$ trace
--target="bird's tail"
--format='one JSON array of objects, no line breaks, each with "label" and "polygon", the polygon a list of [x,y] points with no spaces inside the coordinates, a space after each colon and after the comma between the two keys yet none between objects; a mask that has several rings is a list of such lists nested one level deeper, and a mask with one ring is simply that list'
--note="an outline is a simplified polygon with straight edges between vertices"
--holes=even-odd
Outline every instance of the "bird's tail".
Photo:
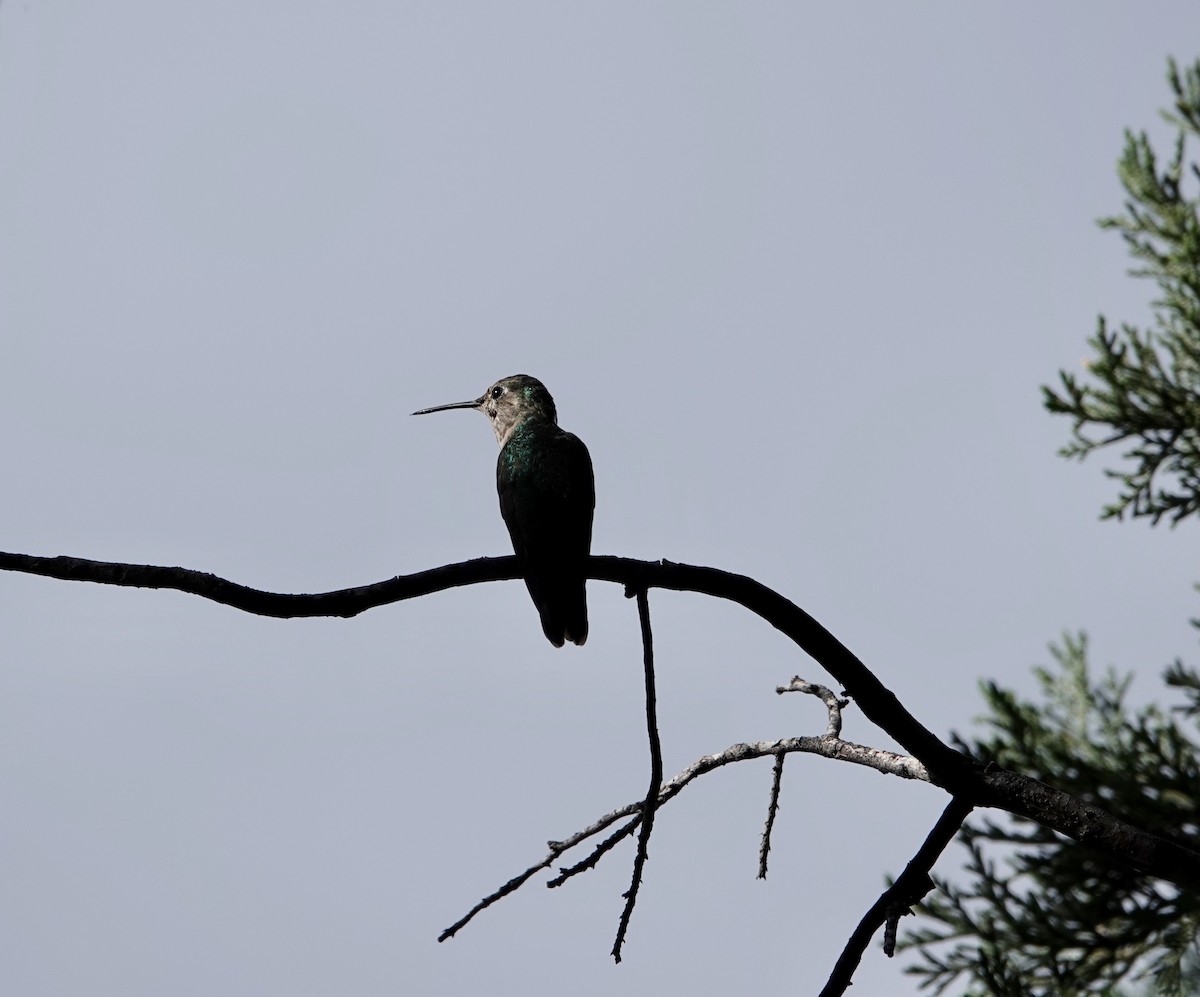
[{"label": "bird's tail", "polygon": [[556,647],[562,647],[566,640],[580,646],[586,642],[588,631],[585,580],[581,579],[562,583],[549,592],[538,593],[541,597],[536,600],[544,633],[550,642]]}]

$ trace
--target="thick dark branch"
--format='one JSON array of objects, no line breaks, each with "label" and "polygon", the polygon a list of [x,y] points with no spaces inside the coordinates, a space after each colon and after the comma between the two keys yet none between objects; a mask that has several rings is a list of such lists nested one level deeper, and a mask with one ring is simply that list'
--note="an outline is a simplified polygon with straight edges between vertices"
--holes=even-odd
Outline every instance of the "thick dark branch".
[{"label": "thick dark branch", "polygon": [[[958,797],[1020,814],[1164,880],[1191,889],[1200,889],[1200,853],[1139,829],[1036,780],[996,768],[985,773],[970,758],[954,750],[916,720],[867,667],[819,623],[789,600],[753,579],[707,567],[594,555],[590,558],[588,578],[620,583],[633,590],[655,588],[697,592],[737,602],[777,628],[825,668],[856,702],[864,714],[925,765],[932,781]],[[515,557],[479,558],[359,587],[316,594],[284,594],[259,591],[209,574],[188,569],[103,562],[67,557],[45,558],[0,552],[0,568],[57,578],[136,587],[173,589],[193,594],[251,613],[282,618],[327,616],[350,617],[372,608],[459,586],[519,577]]]},{"label": "thick dark branch", "polygon": [[700,593],[737,602],[778,629],[823,666],[854,699],[863,713],[927,766],[934,782],[956,792],[960,785],[967,789],[974,783],[975,767],[971,759],[945,744],[915,719],[863,663],[815,619],[780,594],[749,577],[712,568],[665,562],[647,562],[615,557],[592,557],[588,577],[634,585]]},{"label": "thick dark branch", "polygon": [[[854,697],[863,713],[927,765],[937,783],[957,790],[957,783],[971,784],[973,769],[970,760],[941,741],[914,718],[868,669],[817,621],[787,599],[753,579],[707,567],[594,555],[589,562],[588,578],[619,583],[634,591],[651,588],[698,592],[738,602],[780,630],[815,659]],[[314,594],[269,593],[191,569],[102,562],[70,557],[47,558],[0,552],[0,568],[64,579],[143,588],[175,589],[255,614],[281,618],[333,616],[350,617],[376,607],[459,586],[520,577],[515,557],[483,558],[448,565],[364,586]]]},{"label": "thick dark branch", "polygon": [[50,558],[0,552],[0,570],[18,571],[53,578],[131,587],[175,590],[194,595],[252,614],[278,618],[351,617],[373,608],[464,585],[519,578],[515,557],[482,558],[401,576],[368,585],[313,594],[274,593],[245,586],[205,572],[184,568],[97,561],[64,556]]},{"label": "thick dark branch", "polygon": [[985,771],[981,778],[983,791],[976,799],[977,805],[992,806],[1027,818],[1081,843],[1091,846],[1149,874],[1192,890],[1200,890],[1200,858],[1196,851],[1178,842],[1150,833],[1126,823],[1098,806],[1085,802],[1036,779],[997,767]]},{"label": "thick dark branch", "polygon": [[882,894],[863,917],[848,941],[819,997],[835,997],[844,993],[851,984],[853,975],[871,938],[882,924],[892,925],[934,886],[929,873],[939,857],[952,840],[972,809],[970,804],[956,798],[950,802],[916,854],[893,884]]}]

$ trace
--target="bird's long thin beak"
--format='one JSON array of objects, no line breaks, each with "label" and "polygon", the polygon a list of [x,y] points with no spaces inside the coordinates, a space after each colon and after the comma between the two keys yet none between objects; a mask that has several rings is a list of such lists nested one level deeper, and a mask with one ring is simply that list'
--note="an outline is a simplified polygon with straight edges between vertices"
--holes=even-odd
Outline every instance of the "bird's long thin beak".
[{"label": "bird's long thin beak", "polygon": [[418,415],[454,409],[475,409],[481,407],[485,397],[481,396],[480,398],[473,400],[446,404],[432,407],[416,411],[412,415]]}]

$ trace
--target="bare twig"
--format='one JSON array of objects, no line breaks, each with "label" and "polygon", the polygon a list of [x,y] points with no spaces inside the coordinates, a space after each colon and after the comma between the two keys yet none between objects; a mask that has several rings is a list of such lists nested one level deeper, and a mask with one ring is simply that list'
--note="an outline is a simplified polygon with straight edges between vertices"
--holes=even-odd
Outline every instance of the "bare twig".
[{"label": "bare twig", "polygon": [[773,779],[768,811],[760,846],[758,879],[765,879],[767,875],[768,856],[771,845],[771,836],[778,809],[784,763],[786,756],[786,752],[779,752],[776,756],[773,771]]},{"label": "bare twig", "polygon": [[821,699],[827,708],[828,716],[826,736],[831,737],[839,737],[842,726],[841,710],[849,705],[849,699],[837,697],[828,687],[807,681],[798,676],[794,676],[787,686],[776,686],[777,695],[792,692],[807,693]]},{"label": "bare twig", "polygon": [[586,858],[569,867],[562,868],[559,875],[547,883],[548,888],[555,888],[564,884],[568,879],[594,868],[602,857],[622,840],[638,829],[641,824],[641,813],[645,805],[644,801],[633,805],[638,812],[638,816],[602,840]]},{"label": "bare twig", "polygon": [[552,853],[546,858],[510,880],[497,890],[483,899],[461,918],[442,932],[438,937],[438,942],[443,942],[452,937],[478,914],[504,897],[520,888],[526,882],[539,871],[548,867],[553,861],[556,854]]},{"label": "bare twig", "polygon": [[889,958],[894,950],[895,926],[899,919],[933,887],[929,874],[934,864],[951,841],[973,808],[969,802],[956,798],[951,800],[917,852],[897,879],[876,901],[863,917],[848,941],[819,997],[834,997],[844,994],[871,938],[880,925],[888,925],[892,943],[884,945]]},{"label": "bare twig", "polygon": [[653,827],[662,780],[662,765],[661,746],[657,722],[656,691],[652,633],[649,614],[647,590],[643,588],[636,591],[640,627],[643,647],[646,717],[651,760],[651,775],[646,797],[642,805],[641,826],[629,890],[625,895],[626,903],[621,916],[612,953],[615,962],[620,964],[622,948],[636,901],[648,855],[648,845]]},{"label": "bare twig", "polygon": [[[721,752],[701,757],[659,787],[656,810],[661,808],[702,775],[729,764],[770,756],[775,758],[795,752],[810,753],[869,767],[888,775],[929,782],[928,773],[919,761],[910,757],[841,740],[822,736],[789,738],[772,741],[735,744]],[[585,859],[561,871],[559,875],[546,883],[548,887],[560,887],[570,878],[595,866],[606,853],[640,827],[645,804],[643,799],[612,810],[566,838],[546,843],[549,851],[546,857],[484,899],[467,914],[439,936],[439,941],[449,938],[482,911],[520,886],[540,870],[548,868],[562,855],[625,818],[632,818],[601,841]]]}]

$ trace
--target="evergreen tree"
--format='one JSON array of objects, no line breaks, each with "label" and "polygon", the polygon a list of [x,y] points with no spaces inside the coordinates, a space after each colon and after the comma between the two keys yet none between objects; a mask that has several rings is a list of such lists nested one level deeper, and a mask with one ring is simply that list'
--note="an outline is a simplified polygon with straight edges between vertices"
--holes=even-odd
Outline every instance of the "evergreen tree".
[{"label": "evergreen tree", "polygon": [[[919,910],[927,921],[902,944],[919,959],[910,969],[936,994],[963,986],[971,994],[1200,994],[1200,898],[1106,860],[1032,822],[1007,817],[965,825],[959,839],[969,852],[965,886],[942,881]],[[1072,440],[1060,453],[1080,459],[1113,444],[1127,444],[1118,467],[1104,472],[1119,483],[1117,498],[1103,509],[1102,517],[1166,519],[1173,525],[1200,511],[1200,180],[1200,166],[1189,147],[1200,139],[1200,60],[1182,72],[1172,60],[1167,71],[1175,106],[1162,114],[1178,130],[1173,154],[1162,168],[1146,134],[1127,133],[1118,171],[1127,196],[1124,214],[1101,220],[1102,228],[1119,230],[1138,266],[1132,273],[1157,282],[1153,329],[1143,330],[1124,324],[1115,332],[1101,316],[1086,380],[1060,371],[1060,385],[1043,389],[1047,410],[1073,418]],[[1200,673],[1176,660],[1163,679],[1182,694],[1183,703],[1167,710],[1154,706],[1134,711],[1125,702],[1131,676],[1109,671],[1098,679],[1091,676],[1085,637],[1067,635],[1050,649],[1057,667],[1036,669],[1043,701],[1029,702],[991,682],[982,687],[987,711],[983,736],[958,744],[978,757],[1047,781],[1151,831],[1195,848],[1200,844]]]}]

